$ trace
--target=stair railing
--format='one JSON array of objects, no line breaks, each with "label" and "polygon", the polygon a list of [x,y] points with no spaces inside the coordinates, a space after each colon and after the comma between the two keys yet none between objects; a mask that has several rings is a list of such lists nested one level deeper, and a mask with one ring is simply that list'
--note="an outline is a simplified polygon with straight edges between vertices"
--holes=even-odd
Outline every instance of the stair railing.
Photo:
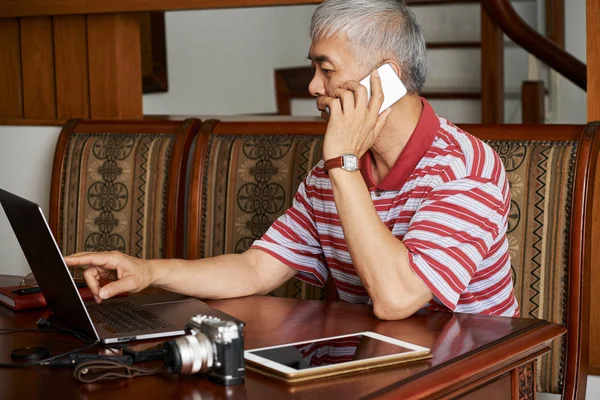
[{"label": "stair railing", "polygon": [[[504,52],[503,33],[523,48],[579,87],[586,91],[587,83],[587,68],[585,64],[531,27],[518,15],[509,0],[481,0],[482,9],[481,14],[481,93],[482,123],[486,124],[503,123],[504,119]],[[543,109],[545,90],[538,81],[535,88],[525,83],[522,89],[522,103],[524,108],[523,123],[535,122],[543,123]],[[532,111],[528,115],[525,111]]]}]

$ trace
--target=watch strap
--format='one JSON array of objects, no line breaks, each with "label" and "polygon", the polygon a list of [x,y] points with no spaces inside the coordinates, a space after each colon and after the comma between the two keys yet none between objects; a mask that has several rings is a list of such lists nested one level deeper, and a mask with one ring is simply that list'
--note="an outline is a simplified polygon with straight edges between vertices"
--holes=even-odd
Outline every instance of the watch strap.
[{"label": "watch strap", "polygon": [[343,156],[339,156],[325,161],[324,164],[324,168],[323,168],[325,173],[328,173],[328,171],[334,168],[341,168],[343,165]]}]

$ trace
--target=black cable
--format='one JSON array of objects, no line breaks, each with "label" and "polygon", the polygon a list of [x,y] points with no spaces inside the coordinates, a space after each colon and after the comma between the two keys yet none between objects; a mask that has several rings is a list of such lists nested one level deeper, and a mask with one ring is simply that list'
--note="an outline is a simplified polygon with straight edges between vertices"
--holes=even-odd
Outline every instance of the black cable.
[{"label": "black cable", "polygon": [[91,344],[95,340],[92,340],[88,337],[78,332],[59,327],[51,323],[44,326],[49,326],[53,329],[18,329],[0,328],[0,334],[30,333],[66,333],[74,336],[83,341]]},{"label": "black cable", "polygon": [[41,329],[20,329],[0,328],[0,334],[6,334],[23,333],[27,332],[32,333],[59,333],[72,335],[88,344],[87,346],[67,352],[43,359],[24,363],[12,363],[10,364],[0,363],[0,367],[11,368],[16,368],[34,366],[71,355],[83,351],[88,350],[98,345],[101,341],[94,340],[79,332],[58,326],[44,318],[40,318],[37,322],[37,326]]},{"label": "black cable", "polygon": [[0,328],[0,334],[4,334],[23,333],[56,333],[56,332],[52,330],[34,329],[8,329]]},{"label": "black cable", "polygon": [[101,341],[96,341],[84,347],[67,352],[54,356],[43,359],[25,363],[16,363],[8,364],[0,363],[0,367],[9,368],[15,368],[35,366],[47,362],[61,358],[83,351],[88,350],[98,345]]},{"label": "black cable", "polygon": [[59,333],[64,333],[72,335],[76,337],[85,342],[91,343],[97,340],[92,339],[80,332],[59,326],[55,324],[44,318],[40,318],[36,323],[39,328],[47,327],[56,331]]}]

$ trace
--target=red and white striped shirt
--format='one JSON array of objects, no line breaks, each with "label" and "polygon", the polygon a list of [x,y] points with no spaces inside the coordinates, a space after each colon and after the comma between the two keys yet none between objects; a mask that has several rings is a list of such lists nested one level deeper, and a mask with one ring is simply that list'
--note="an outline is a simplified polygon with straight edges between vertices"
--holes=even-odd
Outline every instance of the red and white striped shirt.
[{"label": "red and white striped shirt", "polygon": [[[518,316],[518,305],[514,295],[506,232],[510,201],[509,187],[503,164],[497,154],[486,144],[436,115],[429,103],[422,98],[423,108],[419,122],[395,165],[382,182],[375,185],[371,175],[372,156],[368,151],[363,158],[361,171],[378,214],[384,224],[407,247],[410,266],[429,288],[435,297],[427,308],[449,310],[460,312],[510,316]],[[333,196],[331,182],[324,172],[322,159],[310,172],[298,189],[292,205],[252,247],[263,250],[297,271],[297,278],[322,287],[331,273],[341,299],[352,303],[369,303],[369,296],[353,266],[341,226]]]}]

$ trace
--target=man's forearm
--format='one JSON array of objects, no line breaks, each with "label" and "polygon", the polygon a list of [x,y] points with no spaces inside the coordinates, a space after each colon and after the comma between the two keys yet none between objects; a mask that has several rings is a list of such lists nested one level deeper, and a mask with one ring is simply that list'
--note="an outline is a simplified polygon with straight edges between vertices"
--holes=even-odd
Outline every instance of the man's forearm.
[{"label": "man's forearm", "polygon": [[260,294],[265,290],[257,271],[253,264],[251,254],[230,254],[216,257],[197,260],[182,260],[178,259],[162,260],[152,260],[151,275],[152,285],[172,291],[200,298],[215,299],[237,297]]},{"label": "man's forearm", "polygon": [[368,190],[360,174],[335,169],[330,171],[334,197],[344,234],[355,269],[372,299],[376,314],[387,319],[403,318],[409,316],[431,299],[431,294],[420,279],[412,270],[409,264],[407,249],[404,244],[393,235],[381,221],[374,207]]}]

